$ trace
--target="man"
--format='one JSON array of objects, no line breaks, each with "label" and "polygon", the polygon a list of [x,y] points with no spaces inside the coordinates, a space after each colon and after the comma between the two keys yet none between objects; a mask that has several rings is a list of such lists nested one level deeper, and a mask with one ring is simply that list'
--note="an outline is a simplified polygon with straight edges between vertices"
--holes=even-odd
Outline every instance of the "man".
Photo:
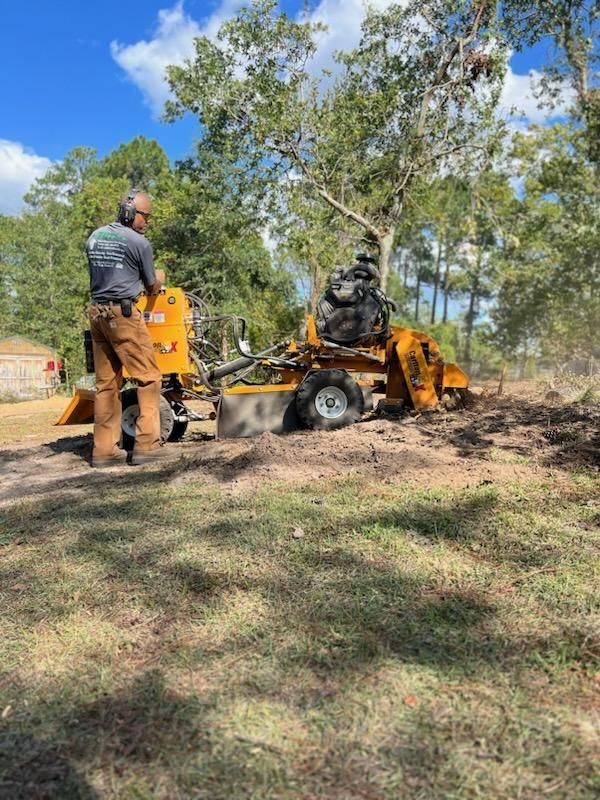
[{"label": "man", "polygon": [[89,263],[91,296],[90,318],[96,378],[96,391],[94,415],[94,439],[92,467],[105,467],[125,463],[128,455],[117,446],[121,436],[121,401],[120,394],[123,366],[136,382],[140,413],[136,422],[136,436],[131,464],[152,463],[167,453],[160,446],[160,402],[161,378],[150,337],[141,314],[134,304],[143,287],[150,294],[158,294],[164,281],[164,271],[154,269],[152,247],[144,235],[151,216],[151,200],[147,194],[133,189],[121,200],[117,221],[102,227],[91,234],[85,248]]}]

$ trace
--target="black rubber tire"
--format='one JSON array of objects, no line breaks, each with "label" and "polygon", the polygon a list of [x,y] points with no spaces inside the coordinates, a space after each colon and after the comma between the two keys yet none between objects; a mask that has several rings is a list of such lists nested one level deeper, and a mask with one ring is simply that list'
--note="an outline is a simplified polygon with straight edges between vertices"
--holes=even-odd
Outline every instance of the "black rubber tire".
[{"label": "black rubber tire", "polygon": [[[170,403],[165,397],[161,396],[160,401],[160,436],[161,442],[170,441],[174,441],[171,437],[177,424],[174,419],[174,412]],[[121,393],[122,411],[138,403],[137,398],[137,390],[132,388]],[[133,450],[135,441],[135,437],[122,428],[122,447],[127,451]],[[187,423],[178,423],[183,424],[187,425]]]},{"label": "black rubber tire", "polygon": [[[167,440],[170,442],[175,442],[183,438],[188,426],[188,420],[174,420],[173,429]],[[186,413],[186,407],[181,401],[170,401],[173,412],[176,417]]]},{"label": "black rubber tire", "polygon": [[[180,421],[174,418],[173,427],[171,432],[167,439],[170,442],[176,442],[183,438],[188,426],[188,420],[184,420]],[[180,400],[174,400],[166,397],[171,406],[174,416],[177,417],[188,412],[185,406]]]},{"label": "black rubber tire", "polygon": [[176,442],[181,440],[185,434],[188,426],[188,421],[175,421],[172,432],[169,436],[167,441],[172,442]]},{"label": "black rubber tire", "polygon": [[[332,430],[344,427],[360,420],[364,407],[363,393],[358,385],[349,375],[346,371],[338,369],[330,369],[316,371],[307,376],[296,393],[296,408],[298,416],[303,426],[315,430]],[[316,401],[318,394],[332,387],[336,396],[341,398],[340,391],[345,397],[346,407],[336,416],[331,417],[325,416],[319,411]]]}]

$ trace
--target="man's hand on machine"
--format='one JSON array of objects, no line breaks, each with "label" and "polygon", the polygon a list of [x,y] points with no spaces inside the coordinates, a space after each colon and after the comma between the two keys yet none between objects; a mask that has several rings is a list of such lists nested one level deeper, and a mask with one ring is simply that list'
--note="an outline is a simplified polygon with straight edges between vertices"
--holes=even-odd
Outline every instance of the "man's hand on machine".
[{"label": "man's hand on machine", "polygon": [[150,295],[155,295],[159,294],[165,282],[165,274],[164,270],[160,269],[155,270],[156,281],[151,287],[147,287],[147,293]]}]

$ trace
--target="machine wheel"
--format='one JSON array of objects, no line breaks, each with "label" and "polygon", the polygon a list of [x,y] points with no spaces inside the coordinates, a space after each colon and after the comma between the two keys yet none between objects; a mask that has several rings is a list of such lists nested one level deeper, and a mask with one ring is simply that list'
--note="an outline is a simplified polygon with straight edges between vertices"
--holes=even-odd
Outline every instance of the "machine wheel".
[{"label": "machine wheel", "polygon": [[[132,450],[135,442],[135,427],[137,418],[139,415],[139,408],[136,389],[129,389],[121,394],[122,404],[122,445],[127,450]],[[160,438],[162,442],[170,440],[176,424],[182,425],[185,423],[176,423],[175,418],[175,414],[171,405],[165,397],[161,396],[160,401]]]},{"label": "machine wheel", "polygon": [[359,386],[343,369],[318,370],[310,374],[301,385],[296,394],[296,409],[303,426],[313,429],[330,430],[343,427],[356,422],[360,419],[364,406],[363,394]]},{"label": "machine wheel", "polygon": [[180,441],[183,437],[187,429],[188,425],[188,421],[175,421],[172,432],[168,438],[168,441],[173,442]]},{"label": "machine wheel", "polygon": [[[184,435],[188,426],[188,420],[182,421],[174,420],[172,431],[168,437],[168,441],[173,442],[179,441]],[[179,401],[171,401],[170,405],[173,412],[174,416],[178,416],[186,411],[185,406]]]}]

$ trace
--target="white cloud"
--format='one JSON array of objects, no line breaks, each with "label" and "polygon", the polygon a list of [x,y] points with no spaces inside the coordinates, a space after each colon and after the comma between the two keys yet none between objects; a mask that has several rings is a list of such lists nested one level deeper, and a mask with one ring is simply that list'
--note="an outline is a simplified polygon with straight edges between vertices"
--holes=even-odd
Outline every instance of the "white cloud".
[{"label": "white cloud", "polygon": [[[312,22],[319,22],[327,25],[327,30],[320,33],[317,39],[318,46],[312,66],[313,72],[317,73],[323,68],[334,69],[335,65],[332,56],[335,51],[347,51],[355,48],[359,44],[361,32],[361,24],[365,16],[367,2],[363,0],[322,0],[319,4],[306,18]],[[395,0],[370,0],[369,5],[376,10],[383,10],[392,4]]]},{"label": "white cloud", "polygon": [[[532,70],[526,74],[520,74],[513,72],[509,65],[505,78],[503,89],[499,104],[499,111],[505,116],[511,116],[515,118],[525,118],[531,123],[543,124],[560,116],[564,116],[573,99],[573,92],[566,83],[562,88],[559,101],[552,109],[540,108],[534,94],[534,88],[542,77],[540,71]],[[513,108],[517,110],[512,113]]]},{"label": "white cloud", "polygon": [[242,5],[242,0],[225,0],[201,26],[185,13],[183,0],[179,0],[172,8],[160,10],[158,16],[158,25],[154,37],[148,41],[143,40],[131,45],[126,45],[113,41],[110,46],[112,56],[133,83],[141,90],[145,100],[156,117],[161,116],[164,104],[169,96],[169,90],[165,78],[165,70],[168,65],[181,65],[185,59],[193,55],[193,39],[202,35],[214,38],[222,23]]},{"label": "white cloud", "polygon": [[21,211],[23,195],[27,192],[34,180],[42,176],[50,166],[52,162],[48,159],[38,155],[27,149],[20,143],[3,139],[0,139],[0,214],[16,215]]},{"label": "white cloud", "polygon": [[[202,35],[214,40],[221,25],[244,4],[244,0],[223,0],[213,13],[200,24],[186,14],[183,0],[179,0],[172,8],[159,11],[157,28],[152,39],[128,45],[113,41],[111,45],[111,55],[126,74],[129,80],[141,90],[145,101],[156,117],[161,116],[165,102],[170,95],[165,78],[165,70],[168,65],[178,65],[193,55],[193,39]],[[317,52],[313,62],[313,72],[318,72],[323,68],[331,68],[333,64],[332,54],[336,50],[347,50],[357,46],[360,36],[360,26],[365,14],[365,0],[324,0],[306,17],[311,21],[325,23],[329,29],[319,35]],[[371,0],[371,5],[379,10],[389,6],[394,0]]]}]

